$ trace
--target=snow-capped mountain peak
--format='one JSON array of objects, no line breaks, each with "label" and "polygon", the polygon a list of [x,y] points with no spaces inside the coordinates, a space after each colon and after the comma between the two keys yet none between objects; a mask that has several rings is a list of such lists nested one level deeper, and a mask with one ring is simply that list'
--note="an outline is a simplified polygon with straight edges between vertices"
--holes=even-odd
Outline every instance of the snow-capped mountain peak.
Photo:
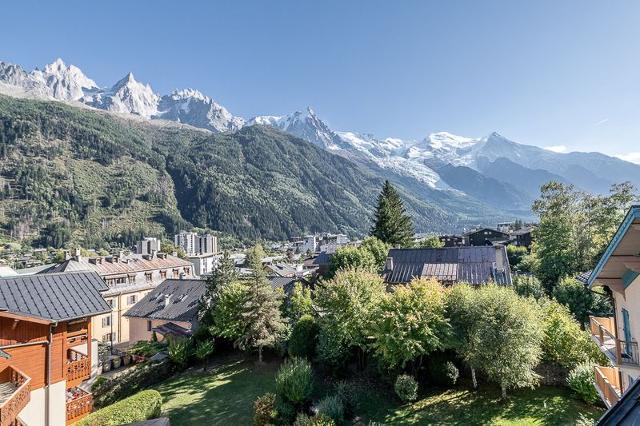
[{"label": "snow-capped mountain peak", "polygon": [[465,137],[455,135],[448,132],[436,132],[428,135],[425,139],[426,143],[434,149],[444,149],[448,148],[453,149],[464,148],[474,144],[478,141],[477,140]]},{"label": "snow-capped mountain peak", "polygon": [[92,91],[83,97],[82,101],[87,104],[93,107],[119,113],[132,114],[138,115],[146,118],[150,118],[158,113],[158,104],[160,97],[154,93],[150,85],[141,83],[135,80],[134,74],[130,72],[117,82],[109,89]]}]

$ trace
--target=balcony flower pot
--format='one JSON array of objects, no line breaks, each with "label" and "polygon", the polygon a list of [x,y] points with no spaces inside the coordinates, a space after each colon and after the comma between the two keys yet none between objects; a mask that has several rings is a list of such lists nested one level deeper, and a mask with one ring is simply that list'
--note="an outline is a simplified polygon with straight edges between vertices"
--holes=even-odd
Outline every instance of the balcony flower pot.
[{"label": "balcony flower pot", "polygon": [[105,372],[109,372],[111,369],[111,362],[109,361],[102,363],[102,371]]},{"label": "balcony flower pot", "polygon": [[122,361],[124,366],[127,366],[132,363],[131,362],[132,358],[130,354],[126,354],[122,357]]},{"label": "balcony flower pot", "polygon": [[113,369],[118,369],[121,365],[121,359],[119,358],[114,358],[112,361],[112,365]]}]

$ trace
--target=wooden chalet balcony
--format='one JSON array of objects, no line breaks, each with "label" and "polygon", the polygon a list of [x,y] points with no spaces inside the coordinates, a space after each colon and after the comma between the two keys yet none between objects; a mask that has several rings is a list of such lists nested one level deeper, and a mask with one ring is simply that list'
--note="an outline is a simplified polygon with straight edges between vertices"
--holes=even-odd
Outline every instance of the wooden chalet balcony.
[{"label": "wooden chalet balcony", "polygon": [[87,415],[91,413],[93,409],[93,395],[79,388],[74,388],[67,391],[73,396],[67,397],[66,406],[66,420],[67,425],[74,423],[85,417]]},{"label": "wooden chalet balcony", "polygon": [[590,332],[594,340],[605,354],[614,364],[619,365],[640,366],[640,353],[638,349],[638,343],[633,341],[627,341],[618,339],[615,332],[615,325],[613,317],[598,317],[590,316]]},{"label": "wooden chalet balcony", "polygon": [[8,426],[22,423],[17,417],[20,412],[27,405],[30,400],[30,385],[31,379],[20,371],[12,367],[8,367],[0,373],[0,426]]},{"label": "wooden chalet balcony", "polygon": [[91,375],[91,361],[89,357],[73,349],[68,349],[68,353],[66,366],[67,372],[67,388],[75,387],[83,381],[89,379]]},{"label": "wooden chalet balcony", "polygon": [[621,396],[622,392],[618,367],[606,367],[596,366],[594,369],[596,388],[601,398],[607,407],[608,408],[617,403]]}]

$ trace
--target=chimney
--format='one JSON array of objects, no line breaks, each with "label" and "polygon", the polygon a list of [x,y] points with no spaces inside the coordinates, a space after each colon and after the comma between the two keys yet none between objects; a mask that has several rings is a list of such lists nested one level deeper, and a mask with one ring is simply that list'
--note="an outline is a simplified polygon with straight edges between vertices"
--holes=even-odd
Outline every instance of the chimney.
[{"label": "chimney", "polygon": [[385,262],[384,269],[386,271],[393,271],[393,266],[394,268],[393,262],[393,258],[388,256]]},{"label": "chimney", "polygon": [[81,250],[80,248],[76,248],[74,251],[73,259],[79,262],[82,260],[81,254]]},{"label": "chimney", "polygon": [[170,305],[171,296],[173,295],[165,295],[164,300],[164,307],[168,307],[169,303]]}]

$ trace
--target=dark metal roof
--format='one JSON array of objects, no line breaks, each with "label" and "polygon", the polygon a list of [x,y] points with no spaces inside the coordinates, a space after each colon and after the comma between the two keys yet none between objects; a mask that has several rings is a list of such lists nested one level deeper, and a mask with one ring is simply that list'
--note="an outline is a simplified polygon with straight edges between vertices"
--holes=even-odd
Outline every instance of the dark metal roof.
[{"label": "dark metal roof", "polygon": [[498,230],[486,227],[484,228],[480,228],[472,230],[469,231],[463,234],[463,236],[468,236],[473,234],[480,233],[486,231],[490,231],[493,233],[497,234],[501,234],[508,238],[509,234]]},{"label": "dark metal roof", "polygon": [[593,270],[588,270],[590,271],[583,272],[576,276],[576,279],[580,282],[586,285],[588,285],[589,279],[591,275],[592,271]]},{"label": "dark metal roof", "polygon": [[180,337],[188,337],[192,335],[192,331],[179,325],[172,322],[169,322],[153,328],[152,330],[164,336],[170,335]]},{"label": "dark metal roof", "polygon": [[287,297],[291,296],[296,282],[300,282],[303,286],[308,287],[309,283],[305,280],[301,278],[297,277],[267,277],[273,289],[283,288],[284,293]]},{"label": "dark metal roof", "polygon": [[[501,284],[511,284],[511,277],[505,246],[464,246],[462,247],[403,249],[390,249],[388,256],[392,260],[387,262],[387,267],[383,274],[385,281],[392,284],[409,282],[412,278],[421,277],[434,278],[440,281],[455,282],[467,282],[471,284],[483,284],[491,281]],[[392,268],[388,267],[392,264]]]},{"label": "dark metal roof", "polygon": [[95,272],[68,272],[62,273],[42,274],[10,277],[0,279],[0,309],[13,313],[53,321],[65,321],[110,312],[111,309],[99,292],[109,289],[103,280]]},{"label": "dark metal roof", "polygon": [[640,380],[636,379],[626,392],[625,391],[620,400],[606,411],[596,424],[598,426],[627,426],[638,425],[640,421]]},{"label": "dark metal roof", "polygon": [[125,316],[174,321],[184,321],[191,322],[197,318],[200,298],[206,293],[206,280],[188,279],[167,279],[160,284],[138,302],[124,314]]}]

